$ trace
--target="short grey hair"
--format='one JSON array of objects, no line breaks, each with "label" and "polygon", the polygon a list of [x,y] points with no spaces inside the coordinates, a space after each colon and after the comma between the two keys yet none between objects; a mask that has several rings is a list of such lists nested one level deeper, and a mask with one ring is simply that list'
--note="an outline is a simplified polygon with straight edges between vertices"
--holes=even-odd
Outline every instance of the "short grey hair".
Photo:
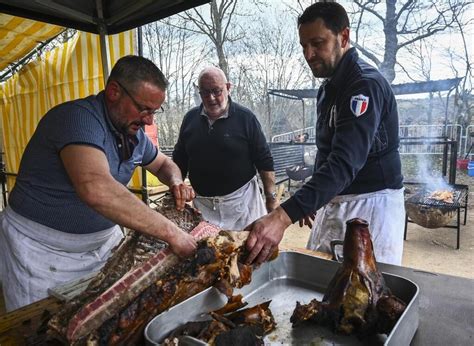
[{"label": "short grey hair", "polygon": [[112,69],[109,77],[107,83],[114,80],[118,81],[123,84],[131,90],[136,90],[139,84],[144,82],[148,82],[156,86],[162,90],[166,90],[168,85],[168,81],[160,69],[150,60],[140,56],[131,55],[127,55],[118,60]]},{"label": "short grey hair", "polygon": [[219,75],[226,84],[228,81],[226,76],[223,70],[219,68],[214,66],[210,66],[203,69],[200,73],[198,77],[198,86],[200,86],[201,78],[202,80],[203,76],[211,74]]}]

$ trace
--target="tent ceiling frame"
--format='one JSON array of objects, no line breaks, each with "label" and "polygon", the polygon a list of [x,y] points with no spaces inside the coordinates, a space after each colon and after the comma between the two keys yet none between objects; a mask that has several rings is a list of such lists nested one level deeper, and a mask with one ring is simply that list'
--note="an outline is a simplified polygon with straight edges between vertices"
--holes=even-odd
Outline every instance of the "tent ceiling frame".
[{"label": "tent ceiling frame", "polygon": [[39,4],[45,7],[54,9],[68,17],[72,19],[86,22],[92,24],[98,24],[94,17],[86,14],[82,12],[76,10],[57,3],[53,0],[35,0],[34,2]]}]

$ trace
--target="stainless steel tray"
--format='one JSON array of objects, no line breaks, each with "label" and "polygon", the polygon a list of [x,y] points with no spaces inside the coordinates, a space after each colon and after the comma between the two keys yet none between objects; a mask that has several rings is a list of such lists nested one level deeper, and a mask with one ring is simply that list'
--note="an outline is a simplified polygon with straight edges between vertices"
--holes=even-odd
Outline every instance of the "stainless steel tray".
[{"label": "stainless steel tray", "polygon": [[[277,323],[277,329],[264,338],[265,344],[282,344],[355,345],[363,345],[356,337],[335,335],[328,328],[306,325],[293,329],[290,322],[290,318],[297,302],[306,303],[315,298],[321,301],[325,290],[341,263],[335,262],[304,254],[289,251],[282,252],[276,260],[263,265],[258,270],[254,271],[251,284],[235,292],[242,294],[250,307],[268,300],[272,300],[270,307]],[[145,330],[145,337],[149,345],[158,345],[169,332],[180,325],[190,321],[209,319],[207,312],[217,309],[225,305],[227,299],[215,289],[210,288],[192,297],[155,317],[147,326]],[[417,285],[408,279],[387,273],[383,273],[386,283],[393,293],[407,303],[407,308],[391,332],[388,336],[377,335],[370,343],[384,345],[408,345],[413,337],[418,327],[419,319],[418,305],[419,289]],[[188,344],[202,345],[206,343],[190,340]],[[379,269],[384,270],[384,265],[379,263]]]}]

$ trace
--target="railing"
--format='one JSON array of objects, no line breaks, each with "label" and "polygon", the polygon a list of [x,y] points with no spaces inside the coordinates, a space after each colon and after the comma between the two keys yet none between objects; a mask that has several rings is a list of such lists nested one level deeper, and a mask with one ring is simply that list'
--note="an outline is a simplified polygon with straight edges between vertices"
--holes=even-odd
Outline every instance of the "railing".
[{"label": "railing", "polygon": [[314,141],[315,135],[315,130],[314,126],[310,127],[306,127],[305,129],[299,129],[294,131],[288,132],[273,136],[271,139],[271,142],[284,142],[289,143],[299,136],[303,135],[304,133],[308,133],[309,137],[309,141]]},{"label": "railing", "polygon": [[[474,125],[470,125],[465,128],[461,125],[458,124],[454,125],[399,125],[399,135],[403,138],[427,138],[426,142],[419,145],[411,145],[409,146],[401,144],[400,149],[400,154],[443,154],[444,146],[430,143],[429,138],[433,138],[446,137],[457,142],[457,150],[459,157],[469,156],[468,158],[474,159]],[[309,137],[309,141],[313,142],[315,138],[315,127],[308,127],[306,128],[284,133],[276,135],[271,138],[271,142],[284,143],[290,143],[304,133],[308,133]],[[470,147],[471,151],[469,152]]]},{"label": "railing", "polygon": [[473,159],[474,153],[474,125],[470,125],[466,127],[463,138],[464,144],[462,152],[463,157],[467,156],[468,159]]},{"label": "railing", "polygon": [[[431,138],[437,138],[446,137],[457,142],[457,152],[460,153],[462,146],[462,136],[463,130],[461,125],[399,125],[399,134],[400,138],[415,138],[421,143],[416,145],[403,145],[402,141],[400,148],[400,154],[443,154],[444,146],[437,144],[433,144]],[[422,140],[426,137],[426,141]]]}]

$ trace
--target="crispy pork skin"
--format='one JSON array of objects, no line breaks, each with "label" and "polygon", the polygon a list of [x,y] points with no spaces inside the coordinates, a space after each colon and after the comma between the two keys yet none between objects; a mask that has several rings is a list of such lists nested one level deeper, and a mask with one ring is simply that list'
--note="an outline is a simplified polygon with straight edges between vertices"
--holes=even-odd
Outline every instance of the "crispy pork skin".
[{"label": "crispy pork skin", "polygon": [[312,321],[312,323],[330,325],[336,333],[346,334],[355,334],[362,337],[379,333],[389,333],[407,305],[392,294],[386,285],[383,277],[377,268],[373,247],[367,222],[361,219],[348,220],[343,249],[344,262],[331,281],[321,303],[315,299],[308,304],[302,305],[298,302],[290,320],[294,328],[305,321]]},{"label": "crispy pork skin", "polygon": [[[232,298],[232,287],[241,287],[250,282],[252,267],[243,264],[242,257],[248,232],[232,232],[220,231],[217,227],[202,221],[201,217],[191,207],[179,212],[175,210],[172,196],[163,199],[157,210],[169,218],[183,229],[189,232],[199,240],[197,252],[193,258],[182,260],[170,252],[161,241],[131,231],[101,271],[92,281],[84,292],[65,304],[48,322],[48,334],[50,338],[68,344],[81,345],[85,344],[96,345],[128,345],[142,342],[144,326],[157,314],[207,288],[215,285]],[[231,300],[236,307],[239,301]]]}]

